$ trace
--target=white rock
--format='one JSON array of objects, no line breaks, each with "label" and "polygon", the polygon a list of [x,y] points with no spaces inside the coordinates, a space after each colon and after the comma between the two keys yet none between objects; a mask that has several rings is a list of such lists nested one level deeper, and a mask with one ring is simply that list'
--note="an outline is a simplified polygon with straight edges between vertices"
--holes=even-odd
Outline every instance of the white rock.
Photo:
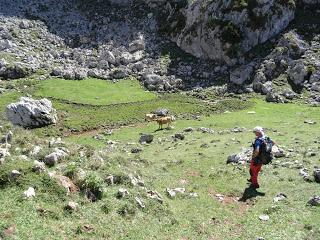
[{"label": "white rock", "polygon": [[44,162],[40,162],[36,160],[34,162],[33,171],[38,172],[44,172],[46,170],[45,165],[45,163]]},{"label": "white rock", "polygon": [[118,191],[117,196],[119,198],[123,198],[127,196],[128,194],[129,196],[129,194],[128,190],[124,188],[120,188]]},{"label": "white rock", "polygon": [[142,200],[140,198],[136,197],[135,198],[135,199],[138,204],[140,208],[145,208],[146,207]]},{"label": "white rock", "polygon": [[21,97],[19,102],[9,104],[6,109],[6,113],[7,117],[13,124],[31,128],[36,127],[40,127],[45,126],[56,123],[57,117],[56,110],[52,108],[52,102],[47,99],[35,100],[31,98]]},{"label": "white rock", "polygon": [[264,215],[260,215],[259,218],[260,220],[265,221],[267,221],[271,218],[267,215],[263,214]]},{"label": "white rock", "polygon": [[178,194],[184,194],[186,190],[184,189],[186,188],[175,188],[173,189],[167,188],[166,191],[167,192],[169,197],[172,198],[173,198]]},{"label": "white rock", "polygon": [[30,198],[35,197],[35,189],[33,187],[29,187],[27,191],[23,192],[23,194],[25,197],[26,198]]}]

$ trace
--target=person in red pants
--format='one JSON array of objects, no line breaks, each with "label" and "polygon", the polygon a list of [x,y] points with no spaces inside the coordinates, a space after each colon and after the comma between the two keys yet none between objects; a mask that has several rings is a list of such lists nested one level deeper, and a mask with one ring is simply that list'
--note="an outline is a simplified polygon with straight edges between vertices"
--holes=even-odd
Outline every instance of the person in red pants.
[{"label": "person in red pants", "polygon": [[259,157],[260,152],[260,148],[263,143],[265,136],[264,132],[262,127],[258,126],[254,128],[253,132],[254,132],[256,137],[254,142],[253,145],[253,149],[252,158],[250,162],[250,172],[251,178],[247,181],[251,182],[251,187],[255,189],[259,188],[258,179],[258,175],[260,171],[263,164],[262,165],[262,161]]}]

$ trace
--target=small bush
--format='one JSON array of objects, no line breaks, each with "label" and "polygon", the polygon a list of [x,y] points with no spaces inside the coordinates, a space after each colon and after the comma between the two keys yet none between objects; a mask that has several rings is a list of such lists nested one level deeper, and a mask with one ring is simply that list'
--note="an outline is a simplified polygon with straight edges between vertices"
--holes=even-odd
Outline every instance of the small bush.
[{"label": "small bush", "polygon": [[95,196],[97,199],[101,199],[103,195],[103,185],[104,183],[101,177],[95,173],[89,173],[86,177],[81,187],[82,187],[82,189],[90,190]]}]

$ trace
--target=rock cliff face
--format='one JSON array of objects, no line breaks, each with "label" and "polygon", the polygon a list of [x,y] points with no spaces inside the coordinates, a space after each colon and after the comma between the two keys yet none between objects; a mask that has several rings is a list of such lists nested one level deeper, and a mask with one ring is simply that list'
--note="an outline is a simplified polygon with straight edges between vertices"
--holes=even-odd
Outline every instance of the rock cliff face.
[{"label": "rock cliff face", "polygon": [[[205,0],[189,1],[182,0],[180,1],[161,1],[157,4],[164,6],[162,14],[161,12],[160,28],[169,34],[172,39],[185,51],[197,57],[213,59],[219,61],[232,65],[237,63],[237,59],[250,49],[257,45],[265,42],[285,29],[294,17],[295,7],[295,2],[291,0],[225,0],[209,1]],[[155,1],[148,1],[150,6],[155,6]],[[167,16],[166,20],[163,16]]]}]

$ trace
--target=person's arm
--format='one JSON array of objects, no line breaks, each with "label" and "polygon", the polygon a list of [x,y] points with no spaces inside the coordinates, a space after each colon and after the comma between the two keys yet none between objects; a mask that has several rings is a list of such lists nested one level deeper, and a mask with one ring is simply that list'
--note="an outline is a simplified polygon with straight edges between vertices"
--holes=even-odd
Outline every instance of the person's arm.
[{"label": "person's arm", "polygon": [[258,157],[260,150],[259,152],[259,147],[255,149],[252,154],[252,159],[256,159],[254,158]]},{"label": "person's arm", "polygon": [[258,158],[258,156],[260,152],[260,144],[261,144],[259,140],[256,140],[254,144],[254,150],[252,154],[252,159],[255,159],[257,156]]}]

